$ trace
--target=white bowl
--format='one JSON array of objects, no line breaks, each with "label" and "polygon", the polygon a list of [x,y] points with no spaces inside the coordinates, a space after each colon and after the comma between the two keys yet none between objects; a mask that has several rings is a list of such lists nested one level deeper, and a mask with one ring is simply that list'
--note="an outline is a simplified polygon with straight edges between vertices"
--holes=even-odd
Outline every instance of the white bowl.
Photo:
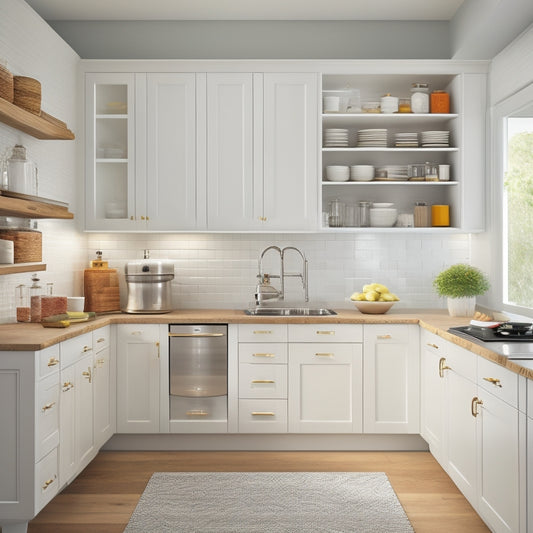
[{"label": "white bowl", "polygon": [[84,310],[85,297],[67,297],[67,311],[78,312],[83,312]]},{"label": "white bowl", "polygon": [[384,314],[393,306],[395,302],[390,302],[354,301],[354,304],[358,310],[362,313],[367,314]]},{"label": "white bowl", "polygon": [[369,181],[373,179],[375,171],[374,170],[374,166],[368,165],[354,165],[350,167],[350,181]]},{"label": "white bowl", "polygon": [[396,223],[397,217],[397,209],[393,208],[370,208],[370,227],[392,227]]},{"label": "white bowl", "polygon": [[373,208],[392,208],[394,205],[394,203],[378,203],[374,202],[373,204]]},{"label": "white bowl", "polygon": [[348,181],[350,174],[350,170],[348,166],[343,166],[336,165],[332,166],[326,166],[326,179],[330,181]]}]

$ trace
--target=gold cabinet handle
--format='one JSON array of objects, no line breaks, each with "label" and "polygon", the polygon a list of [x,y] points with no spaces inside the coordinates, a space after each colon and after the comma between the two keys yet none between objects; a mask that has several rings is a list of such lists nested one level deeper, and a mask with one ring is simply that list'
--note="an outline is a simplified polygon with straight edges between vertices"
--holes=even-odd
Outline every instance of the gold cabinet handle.
[{"label": "gold cabinet handle", "polygon": [[141,220],[145,220],[145,216],[141,216],[141,218],[140,216]]},{"label": "gold cabinet handle", "polygon": [[377,335],[377,339],[383,340],[390,339],[393,337],[389,334],[386,334],[382,335]]},{"label": "gold cabinet handle", "polygon": [[272,384],[276,382],[273,380],[261,380],[257,379],[250,382],[253,384]]},{"label": "gold cabinet handle", "polygon": [[439,349],[439,346],[433,343],[427,343],[427,346],[437,349]]},{"label": "gold cabinet handle", "polygon": [[452,370],[452,368],[446,365],[446,360],[443,356],[439,361],[439,377],[444,378],[444,370]]},{"label": "gold cabinet handle", "polygon": [[52,357],[48,360],[47,366],[50,367],[51,367],[55,366],[61,362],[57,359],[58,358]]},{"label": "gold cabinet handle", "polygon": [[188,416],[208,416],[208,412],[204,410],[190,410],[186,412],[187,417]]},{"label": "gold cabinet handle", "polygon": [[169,333],[168,336],[171,337],[221,337],[225,335],[224,333]]},{"label": "gold cabinet handle", "polygon": [[334,357],[334,353],[330,353],[322,352],[324,353],[319,352],[314,354],[316,355],[314,356],[323,357]]},{"label": "gold cabinet handle", "polygon": [[253,416],[275,416],[275,414],[274,412],[258,411],[255,411],[251,412],[252,417]]},{"label": "gold cabinet handle", "polygon": [[497,387],[502,388],[502,386],[500,380],[496,378],[486,377],[485,377],[482,379],[492,384]]},{"label": "gold cabinet handle", "polygon": [[272,330],[255,330],[254,329],[253,334],[271,334],[273,333]]},{"label": "gold cabinet handle", "polygon": [[160,359],[160,343],[158,342],[156,342],[157,352],[157,358]]},{"label": "gold cabinet handle", "polygon": [[91,369],[89,366],[88,369],[89,370],[82,372],[82,374],[88,381],[90,384],[92,381],[92,376]]},{"label": "gold cabinet handle", "polygon": [[97,367],[99,368],[103,367],[105,363],[105,359],[101,358],[102,359],[97,359],[96,362]]},{"label": "gold cabinet handle", "polygon": [[74,384],[72,382],[68,381],[63,383],[63,392],[67,392],[74,388]]},{"label": "gold cabinet handle", "polygon": [[266,357],[271,358],[275,357],[275,354],[269,353],[253,353],[252,356],[255,357]]},{"label": "gold cabinet handle", "polygon": [[103,342],[107,339],[103,338],[100,338],[95,342],[99,343]]},{"label": "gold cabinet handle", "polygon": [[259,216],[258,219],[263,222],[267,221],[267,217],[261,216]]},{"label": "gold cabinet handle", "polygon": [[83,347],[82,352],[85,353],[93,350],[92,349],[92,348],[86,345],[86,346]]},{"label": "gold cabinet handle", "polygon": [[473,417],[477,417],[479,413],[477,409],[478,404],[479,405],[483,405],[483,401],[478,398],[479,397],[475,397],[472,399],[471,406],[471,413]]},{"label": "gold cabinet handle", "polygon": [[42,490],[46,490],[52,483],[53,485],[53,483],[57,477],[55,474],[54,477],[49,479],[45,481],[42,487]]},{"label": "gold cabinet handle", "polygon": [[316,333],[318,335],[335,335],[335,331],[330,330],[326,330],[322,331],[323,330],[317,330]]},{"label": "gold cabinet handle", "polygon": [[51,402],[47,404],[46,404],[42,407],[42,411],[45,412],[51,409],[55,406],[56,402]]},{"label": "gold cabinet handle", "polygon": [[132,220],[133,222],[134,218],[131,214],[130,219],[131,220]]}]

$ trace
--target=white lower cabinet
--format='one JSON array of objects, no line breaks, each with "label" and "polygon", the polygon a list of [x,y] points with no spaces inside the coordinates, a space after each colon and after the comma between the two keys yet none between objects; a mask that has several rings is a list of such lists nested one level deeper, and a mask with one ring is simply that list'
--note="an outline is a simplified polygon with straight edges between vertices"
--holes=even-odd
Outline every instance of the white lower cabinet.
[{"label": "white lower cabinet", "polygon": [[525,491],[526,482],[525,477],[526,424],[525,415],[518,408],[518,375],[496,364],[482,358],[435,335],[425,332],[422,336],[422,421],[421,434],[429,442],[431,452],[493,532],[522,533],[526,532]]},{"label": "white lower cabinet", "polygon": [[156,324],[118,324],[116,332],[117,340],[117,433],[158,433],[160,428],[159,418],[160,398],[160,327]]},{"label": "white lower cabinet", "polygon": [[364,433],[419,433],[420,393],[419,325],[364,324],[363,384],[363,406],[364,404],[363,427]]},{"label": "white lower cabinet", "polygon": [[[329,324],[325,326],[320,326],[314,325],[289,325],[288,431],[296,433],[360,433],[362,429],[362,326]],[[317,342],[318,338],[327,342]],[[290,342],[293,338],[300,342]]]}]

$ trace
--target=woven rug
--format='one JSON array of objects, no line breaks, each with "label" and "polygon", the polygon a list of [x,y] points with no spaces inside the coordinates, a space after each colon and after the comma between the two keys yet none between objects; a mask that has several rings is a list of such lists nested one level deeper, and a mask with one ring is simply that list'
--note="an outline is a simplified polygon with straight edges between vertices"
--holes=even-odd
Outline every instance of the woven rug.
[{"label": "woven rug", "polygon": [[250,533],[254,532],[269,533],[279,532],[304,533],[308,532],[413,533],[413,529],[385,474],[380,472],[365,473],[353,472],[222,472],[182,472],[178,473],[154,473],[141,497],[125,530],[128,533]]}]

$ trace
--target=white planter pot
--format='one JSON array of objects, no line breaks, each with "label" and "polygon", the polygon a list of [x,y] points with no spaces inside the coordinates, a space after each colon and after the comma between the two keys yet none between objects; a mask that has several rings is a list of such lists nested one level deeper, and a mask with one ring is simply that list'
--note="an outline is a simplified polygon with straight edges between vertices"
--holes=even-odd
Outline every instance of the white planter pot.
[{"label": "white planter pot", "polygon": [[447,305],[450,316],[471,317],[474,315],[475,311],[476,301],[476,297],[472,296],[473,297],[453,298],[447,297]]}]

